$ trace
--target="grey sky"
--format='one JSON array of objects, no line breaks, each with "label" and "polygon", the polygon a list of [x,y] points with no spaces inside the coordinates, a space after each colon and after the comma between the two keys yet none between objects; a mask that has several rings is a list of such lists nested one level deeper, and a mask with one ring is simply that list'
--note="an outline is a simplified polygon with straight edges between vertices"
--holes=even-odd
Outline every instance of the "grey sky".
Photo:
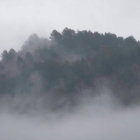
[{"label": "grey sky", "polygon": [[114,33],[120,36],[126,37],[132,35],[138,40],[140,40],[140,36],[139,29],[140,22],[139,15],[140,11],[139,4],[140,6],[140,1],[136,0],[78,0],[0,0],[0,53],[5,49],[13,48],[19,50],[21,46],[30,34],[37,33],[41,37],[49,37],[50,32],[54,29],[61,31],[66,27],[71,28],[77,30],[86,30],[97,31],[101,33],[108,32]]}]

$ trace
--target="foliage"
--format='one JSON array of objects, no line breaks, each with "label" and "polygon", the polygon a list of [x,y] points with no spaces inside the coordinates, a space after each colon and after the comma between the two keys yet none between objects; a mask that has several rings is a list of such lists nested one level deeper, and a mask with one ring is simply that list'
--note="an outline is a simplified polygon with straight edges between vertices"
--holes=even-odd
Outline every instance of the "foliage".
[{"label": "foliage", "polygon": [[[114,34],[109,33],[101,34],[97,32],[93,33],[90,31],[75,31],[71,29],[65,28],[61,33],[55,30],[53,30],[50,36],[50,39],[40,38],[35,34],[30,36],[28,40],[24,44],[19,52],[16,52],[13,48],[8,53],[5,49],[1,55],[2,59],[0,63],[0,94],[11,94],[16,92],[25,93],[27,94],[31,92],[35,85],[38,79],[36,81],[32,81],[31,78],[34,74],[38,73],[41,78],[42,84],[40,91],[46,93],[53,90],[53,91],[60,92],[65,95],[76,93],[79,89],[88,88],[96,88],[96,81],[99,79],[105,78],[110,80],[114,89],[120,89],[124,86],[127,90],[136,86],[140,84],[140,43],[133,38],[135,37],[131,36],[126,38],[118,37]],[[132,92],[127,94],[133,94]]]}]

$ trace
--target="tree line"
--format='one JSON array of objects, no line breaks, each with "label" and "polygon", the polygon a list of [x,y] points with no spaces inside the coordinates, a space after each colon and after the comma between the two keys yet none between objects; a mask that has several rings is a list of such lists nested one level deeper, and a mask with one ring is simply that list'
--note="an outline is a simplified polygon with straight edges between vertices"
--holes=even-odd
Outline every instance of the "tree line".
[{"label": "tree line", "polygon": [[[9,94],[13,95],[17,94],[29,94],[33,92],[37,92],[40,94],[49,94],[50,91],[55,93],[58,97],[67,96],[81,96],[77,94],[81,91],[88,88],[95,89],[98,83],[104,79],[109,82],[113,91],[114,95],[121,99],[124,103],[129,103],[139,98],[139,89],[138,89],[140,82],[140,42],[138,41],[132,36],[126,37],[128,38],[118,37],[117,35],[109,33],[102,34],[97,32],[85,31],[75,31],[66,27],[61,33],[56,30],[53,30],[49,38],[40,38],[35,34],[31,35],[25,43],[21,47],[20,51],[16,52],[13,48],[8,51],[5,49],[1,55],[0,68],[0,95]],[[32,90],[36,88],[36,91]]]}]

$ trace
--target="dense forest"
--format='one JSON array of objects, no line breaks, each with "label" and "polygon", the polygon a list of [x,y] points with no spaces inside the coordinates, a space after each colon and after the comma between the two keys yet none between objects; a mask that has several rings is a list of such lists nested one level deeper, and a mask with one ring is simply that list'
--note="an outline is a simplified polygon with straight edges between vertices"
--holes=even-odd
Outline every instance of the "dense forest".
[{"label": "dense forest", "polygon": [[[40,38],[35,34],[31,35],[26,42],[22,45],[21,49],[17,52],[13,49],[3,51],[1,55],[0,68],[0,96],[9,95],[14,96],[17,94],[35,94],[51,96],[51,99],[55,102],[64,97],[68,99],[64,102],[72,101],[73,104],[76,99],[85,94],[89,94],[94,97],[96,93],[94,90],[101,87],[101,85],[107,85],[111,90],[114,96],[118,98],[121,102],[127,105],[139,102],[140,96],[140,87],[139,89],[140,81],[140,42],[135,40],[134,36],[130,36],[126,38],[116,36],[115,34],[108,33],[102,34],[97,32],[85,31],[75,31],[71,29],[65,28],[61,33],[55,30],[52,31],[49,38]],[[94,91],[92,92],[82,92],[87,89]],[[61,107],[65,104],[60,103]]]}]

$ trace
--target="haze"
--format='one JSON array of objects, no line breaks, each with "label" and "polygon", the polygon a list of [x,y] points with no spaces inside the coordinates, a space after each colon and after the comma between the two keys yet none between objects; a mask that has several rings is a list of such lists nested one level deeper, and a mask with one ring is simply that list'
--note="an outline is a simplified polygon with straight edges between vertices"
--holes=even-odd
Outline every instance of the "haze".
[{"label": "haze", "polygon": [[[0,67],[0,140],[94,140],[140,140],[140,120],[140,113],[139,108],[140,98],[139,94],[140,74],[140,48],[140,43],[136,40],[140,39],[139,27],[140,23],[139,15],[140,11],[140,1],[136,0],[70,0],[11,0],[0,0],[0,52],[1,56]],[[110,33],[102,35],[106,32]]]},{"label": "haze", "polygon": [[83,100],[81,106],[76,109],[72,114],[70,112],[64,115],[63,116],[57,113],[50,113],[50,118],[48,119],[44,113],[38,113],[38,115],[31,115],[27,114],[21,115],[16,112],[10,113],[5,110],[0,110],[0,139],[3,140],[42,140],[47,140],[45,139],[54,140],[72,140],[70,139],[77,140],[106,140],[106,139],[111,140],[116,140],[120,139],[127,140],[132,140],[130,139],[138,140],[140,139],[139,130],[140,130],[139,121],[140,114],[139,111],[139,107],[131,108],[122,108],[119,104],[115,104],[112,97],[104,90],[104,95],[97,96],[94,100],[87,99],[84,103]]}]

